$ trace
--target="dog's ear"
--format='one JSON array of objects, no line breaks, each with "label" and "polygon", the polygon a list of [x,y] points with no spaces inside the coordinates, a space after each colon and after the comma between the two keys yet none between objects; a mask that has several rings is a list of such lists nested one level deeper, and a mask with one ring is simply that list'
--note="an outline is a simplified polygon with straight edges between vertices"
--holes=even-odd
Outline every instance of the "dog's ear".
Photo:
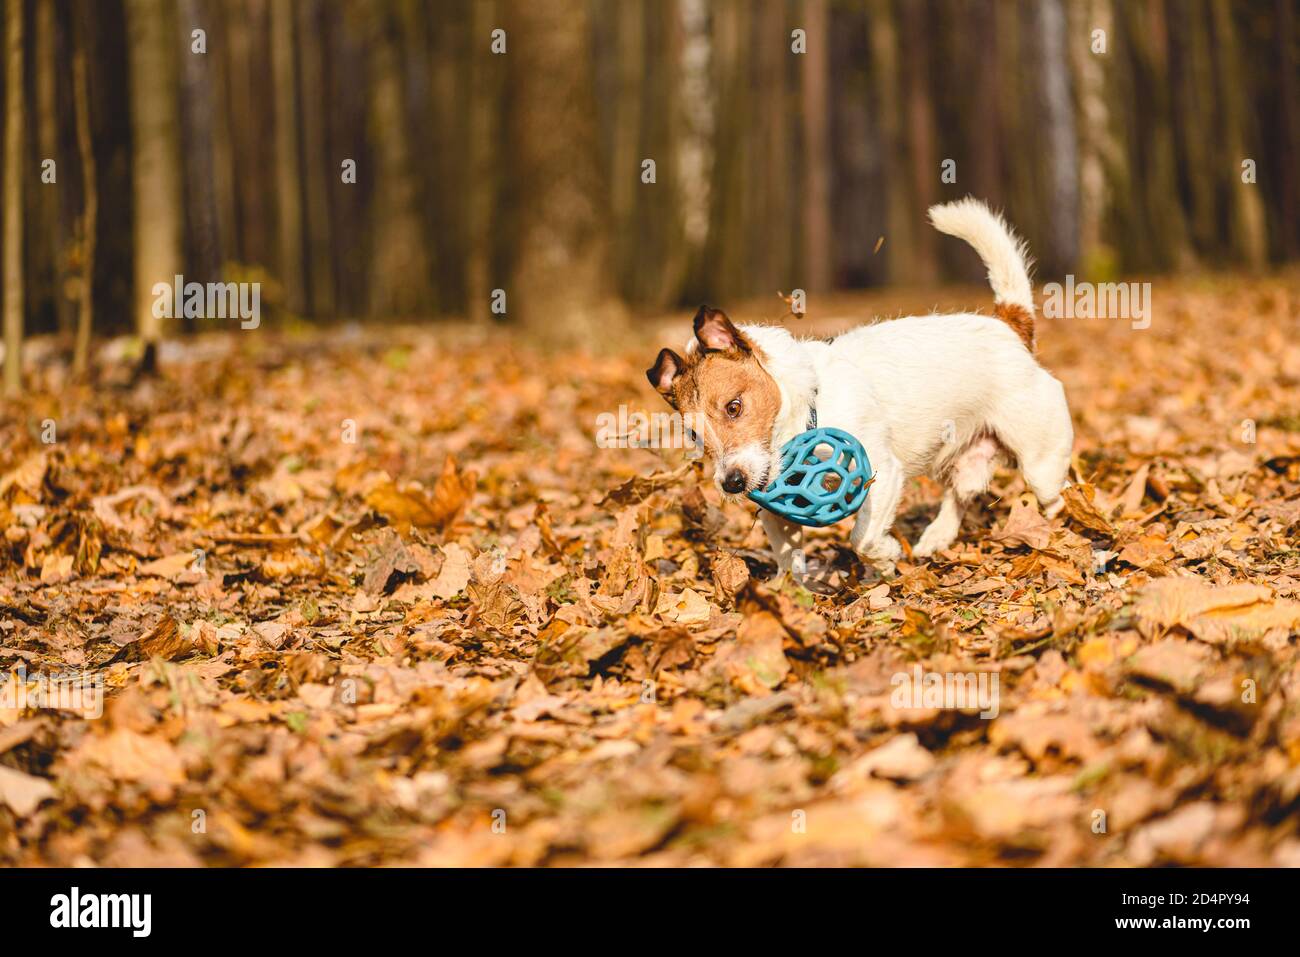
[{"label": "dog's ear", "polygon": [[646,371],[647,378],[653,387],[675,408],[677,406],[675,394],[672,387],[675,379],[681,373],[685,366],[685,361],[677,354],[669,349],[662,349],[658,355],[653,367]]},{"label": "dog's ear", "polygon": [[749,343],[723,311],[702,304],[694,318],[694,331],[702,349],[706,351],[750,351]]}]

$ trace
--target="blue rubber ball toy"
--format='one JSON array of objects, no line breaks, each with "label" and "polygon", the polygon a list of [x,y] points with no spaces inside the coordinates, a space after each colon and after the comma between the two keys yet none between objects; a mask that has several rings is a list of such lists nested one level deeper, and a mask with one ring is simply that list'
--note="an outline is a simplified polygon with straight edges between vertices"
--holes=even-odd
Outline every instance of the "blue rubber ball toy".
[{"label": "blue rubber ball toy", "polygon": [[[870,462],[862,444],[849,433],[833,428],[813,428],[794,437],[782,449],[781,470],[773,482],[763,489],[749,493],[749,498],[770,511],[802,526],[821,527],[833,524],[856,512],[865,502],[872,479]],[[829,447],[831,453],[824,458],[816,453],[820,447]]]}]

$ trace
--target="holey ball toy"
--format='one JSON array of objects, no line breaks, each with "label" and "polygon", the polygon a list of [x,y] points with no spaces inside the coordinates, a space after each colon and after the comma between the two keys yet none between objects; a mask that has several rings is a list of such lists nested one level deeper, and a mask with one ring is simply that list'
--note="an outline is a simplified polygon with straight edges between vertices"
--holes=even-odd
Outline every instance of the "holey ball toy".
[{"label": "holey ball toy", "polygon": [[872,479],[871,466],[863,445],[849,433],[833,428],[812,428],[791,439],[782,449],[780,473],[765,489],[749,492],[749,498],[762,507],[800,525],[812,527],[829,526],[855,513],[865,502]]}]

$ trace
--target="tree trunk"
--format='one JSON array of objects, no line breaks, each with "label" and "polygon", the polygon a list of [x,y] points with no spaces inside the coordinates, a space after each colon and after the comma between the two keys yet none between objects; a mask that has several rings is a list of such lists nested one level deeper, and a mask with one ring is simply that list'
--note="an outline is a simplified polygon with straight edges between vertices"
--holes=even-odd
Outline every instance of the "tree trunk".
[{"label": "tree trunk", "polygon": [[746,59],[742,52],[747,49],[751,8],[745,0],[722,0],[712,11],[712,34],[710,42],[718,91],[711,138],[712,158],[707,177],[708,221],[706,240],[698,276],[694,286],[701,298],[723,298],[741,293],[747,256],[745,246],[747,224],[744,217],[744,199],[749,149],[746,135],[750,126],[750,93]]},{"label": "tree trunk", "polygon": [[[925,211],[938,200],[937,184],[940,171],[936,143],[933,92],[926,40],[930,34],[926,21],[924,6],[915,0],[903,0],[902,26],[906,47],[903,63],[906,77],[906,123],[911,175],[911,199],[909,214],[917,223],[924,223]],[[914,281],[924,284],[933,283],[937,278],[937,233],[923,225],[915,235],[915,254],[909,270]]]},{"label": "tree trunk", "polygon": [[510,25],[508,121],[510,149],[514,160],[514,203],[517,245],[509,291],[509,311],[531,332],[554,341],[592,343],[607,340],[624,313],[613,297],[608,268],[610,259],[609,214],[596,126],[588,16],[585,5],[551,0],[510,0],[502,20]]},{"label": "tree trunk", "polygon": [[752,155],[758,160],[759,175],[752,178],[752,217],[747,224],[746,235],[751,250],[744,289],[747,294],[770,293],[797,285],[792,261],[793,233],[798,228],[792,202],[790,137],[793,129],[791,105],[787,101],[787,71],[791,55],[791,35],[786,23],[784,0],[768,0],[760,4],[755,21],[754,55],[749,60],[759,69],[754,85],[761,94],[754,112],[759,137]]},{"label": "tree trunk", "polygon": [[302,240],[301,163],[298,134],[298,103],[293,6],[283,2],[272,2],[271,7],[271,41],[274,77],[276,170],[278,214],[279,273],[285,310],[293,316],[305,313],[303,244]]},{"label": "tree trunk", "polygon": [[848,6],[831,3],[829,35],[832,61],[831,124],[830,143],[834,181],[832,215],[834,263],[831,271],[837,283],[850,287],[876,285],[884,280],[885,256],[876,249],[876,241],[886,232],[886,192],[882,180],[883,146],[876,116],[872,108],[871,63],[867,5]]},{"label": "tree trunk", "polygon": [[658,158],[656,186],[641,186],[639,217],[647,236],[655,263],[635,289],[644,301],[659,307],[678,303],[689,267],[688,246],[685,237],[681,141],[686,129],[685,104],[681,86],[684,37],[681,10],[676,2],[649,4],[646,28],[649,69],[645,79],[650,102],[663,106],[644,112],[643,132],[646,155]]},{"label": "tree trunk", "polygon": [[163,320],[154,314],[153,286],[159,282],[172,283],[174,276],[182,273],[182,220],[177,89],[176,31],[169,0],[127,0],[132,125],[134,220],[134,292],[137,327],[145,346],[144,368],[147,372],[156,361],[157,346],[163,336]]},{"label": "tree trunk", "polygon": [[1281,228],[1281,252],[1284,259],[1294,259],[1300,245],[1300,234],[1296,231],[1300,218],[1300,94],[1297,90],[1296,21],[1292,0],[1275,0],[1275,51],[1278,82],[1278,172],[1280,181],[1278,218]]},{"label": "tree trunk", "polygon": [[617,63],[617,81],[613,119],[613,140],[611,172],[611,202],[613,261],[619,288],[629,291],[635,299],[639,279],[638,272],[647,266],[641,261],[642,239],[637,228],[637,200],[641,184],[641,160],[646,158],[642,150],[642,99],[645,93],[646,63],[645,19],[646,11],[643,0],[622,0],[615,8]]},{"label": "tree trunk", "polygon": [[1109,0],[1090,0],[1082,5],[1072,5],[1066,9],[1070,18],[1070,54],[1077,85],[1080,120],[1079,189],[1079,260],[1084,279],[1095,281],[1108,280],[1113,269],[1113,254],[1103,240],[1102,232],[1109,196],[1105,167],[1106,155],[1115,151],[1109,125],[1110,117],[1102,55],[1092,53],[1091,35],[1092,29],[1103,29],[1108,38],[1113,30]]},{"label": "tree trunk", "polygon": [[220,280],[222,244],[216,187],[216,147],[214,142],[213,119],[217,112],[213,75],[218,60],[215,53],[195,54],[191,52],[192,30],[207,23],[211,35],[210,22],[204,15],[201,0],[180,0],[178,7],[179,28],[177,32],[181,66],[182,167],[186,214],[185,264],[200,282]]},{"label": "tree trunk", "polygon": [[[481,51],[490,54],[487,46],[493,23],[474,35],[474,19],[483,3],[463,2],[432,4],[425,0],[403,0],[403,19],[408,25],[408,90],[428,90],[429,105],[418,97],[408,104],[410,124],[419,157],[430,156],[430,162],[416,161],[427,198],[422,219],[431,254],[439,311],[444,314],[464,313],[466,308],[469,190],[472,175],[469,164],[470,117],[468,105],[473,94],[473,57]],[[491,18],[491,4],[483,14]],[[459,148],[447,148],[448,143],[459,144]]]},{"label": "tree trunk", "polygon": [[6,0],[6,54],[5,78],[6,100],[4,137],[3,298],[5,355],[4,368],[5,393],[15,398],[21,391],[21,353],[24,328],[23,219],[24,108],[23,89],[23,51],[24,37],[23,0]]},{"label": "tree trunk", "polygon": [[884,177],[887,205],[885,242],[882,250],[887,258],[889,279],[894,282],[911,281],[916,278],[914,269],[916,240],[919,230],[908,196],[908,176],[905,135],[900,107],[901,81],[899,38],[894,9],[890,0],[872,0],[870,25],[874,88],[876,92],[875,108],[884,145]]},{"label": "tree trunk", "polygon": [[1046,217],[1047,242],[1042,259],[1049,275],[1072,270],[1078,258],[1079,202],[1078,140],[1076,133],[1066,45],[1067,34],[1065,14],[1060,0],[1040,0],[1036,7],[1038,47],[1041,51],[1039,85],[1042,107],[1045,154],[1048,170],[1045,202],[1052,215]]},{"label": "tree trunk", "polygon": [[1168,88],[1168,30],[1163,0],[1153,0],[1143,8],[1121,3],[1115,8],[1124,16],[1125,33],[1133,51],[1135,114],[1141,120],[1140,125],[1130,127],[1130,155],[1135,162],[1135,181],[1141,184],[1140,193],[1135,190],[1143,230],[1149,233],[1146,265],[1158,268],[1187,268],[1193,261],[1187,237],[1186,218],[1178,192],[1171,113],[1171,99]]},{"label": "tree trunk", "polygon": [[680,210],[683,234],[681,246],[683,283],[693,293],[700,279],[691,270],[698,269],[704,258],[709,234],[712,187],[710,172],[715,155],[716,91],[712,68],[715,53],[709,27],[709,10],[706,0],[676,0],[682,35],[680,65],[675,75],[681,111],[681,129],[676,139]]},{"label": "tree trunk", "polygon": [[[72,322],[69,301],[64,293],[65,263],[68,253],[63,213],[67,192],[58,185],[42,183],[36,193],[39,208],[37,229],[44,234],[44,242],[35,244],[31,271],[40,284],[32,308],[34,316],[47,309],[53,312],[60,334],[70,331]],[[63,162],[58,141],[60,111],[58,105],[56,78],[60,70],[55,4],[47,2],[35,4],[34,76],[38,163],[54,158],[58,175],[66,177],[70,164]]]},{"label": "tree trunk", "polygon": [[968,128],[973,167],[971,179],[975,194],[996,208],[1004,204],[1002,188],[1003,138],[1001,128],[1001,112],[998,108],[1003,65],[1000,53],[1002,39],[999,27],[1002,16],[1000,8],[1002,0],[980,0],[974,11],[975,21],[973,29],[977,42],[972,65],[975,74],[973,81],[975,90]]},{"label": "tree trunk", "polygon": [[1232,10],[1227,0],[1210,0],[1219,67],[1218,90],[1223,103],[1221,141],[1223,145],[1222,174],[1229,184],[1230,208],[1230,235],[1234,253],[1252,269],[1262,268],[1267,258],[1267,239],[1263,205],[1259,190],[1263,188],[1258,182],[1248,183],[1242,181],[1242,161],[1253,158],[1260,167],[1264,158],[1256,151],[1248,151],[1244,112],[1252,107],[1240,59],[1236,27],[1232,19]]},{"label": "tree trunk", "polygon": [[833,157],[829,135],[830,95],[830,53],[829,17],[827,0],[805,0],[803,22],[807,37],[807,51],[803,58],[802,97],[803,143],[803,194],[801,206],[804,223],[804,286],[811,291],[823,291],[833,286],[834,278],[831,227],[831,165]]},{"label": "tree trunk", "polygon": [[363,9],[370,15],[370,127],[376,166],[373,175],[374,197],[371,206],[371,261],[369,291],[371,314],[378,316],[428,316],[434,309],[430,252],[420,213],[424,206],[406,134],[407,125],[400,56],[392,14],[387,0],[377,0]]},{"label": "tree trunk", "polygon": [[328,147],[325,116],[326,100],[324,49],[320,20],[321,8],[318,0],[307,0],[294,4],[298,16],[298,30],[301,41],[301,105],[304,162],[302,166],[305,192],[304,212],[309,310],[317,317],[332,317],[336,310],[336,302],[330,240],[328,177],[335,175],[338,168]]},{"label": "tree trunk", "polygon": [[73,364],[74,373],[80,376],[87,371],[93,326],[93,288],[98,220],[98,189],[89,113],[89,92],[86,74],[86,57],[84,48],[79,45],[74,54],[74,107],[77,139],[83,178],[84,210],[82,220],[82,274],[79,292],[77,326]]},{"label": "tree trunk", "polygon": [[497,21],[495,0],[479,0],[471,5],[471,33],[468,53],[471,81],[468,93],[468,134],[467,241],[465,255],[465,276],[466,316],[471,322],[486,323],[490,318],[493,255],[492,230],[497,167],[494,146],[498,126],[497,95],[501,87],[500,71],[506,67],[505,55],[493,55],[490,46],[490,35]]}]

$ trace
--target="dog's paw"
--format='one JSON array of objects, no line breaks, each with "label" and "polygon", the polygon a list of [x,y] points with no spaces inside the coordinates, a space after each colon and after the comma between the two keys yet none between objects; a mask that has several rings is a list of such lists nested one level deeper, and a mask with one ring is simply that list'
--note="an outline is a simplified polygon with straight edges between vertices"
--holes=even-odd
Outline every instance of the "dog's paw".
[{"label": "dog's paw", "polygon": [[927,558],[951,546],[955,539],[955,535],[949,534],[944,530],[937,530],[932,526],[926,529],[912,548],[912,556],[918,558]]},{"label": "dog's paw", "polygon": [[877,565],[887,562],[892,563],[902,557],[902,548],[898,541],[890,535],[879,540],[863,543],[859,553],[863,559]]}]

